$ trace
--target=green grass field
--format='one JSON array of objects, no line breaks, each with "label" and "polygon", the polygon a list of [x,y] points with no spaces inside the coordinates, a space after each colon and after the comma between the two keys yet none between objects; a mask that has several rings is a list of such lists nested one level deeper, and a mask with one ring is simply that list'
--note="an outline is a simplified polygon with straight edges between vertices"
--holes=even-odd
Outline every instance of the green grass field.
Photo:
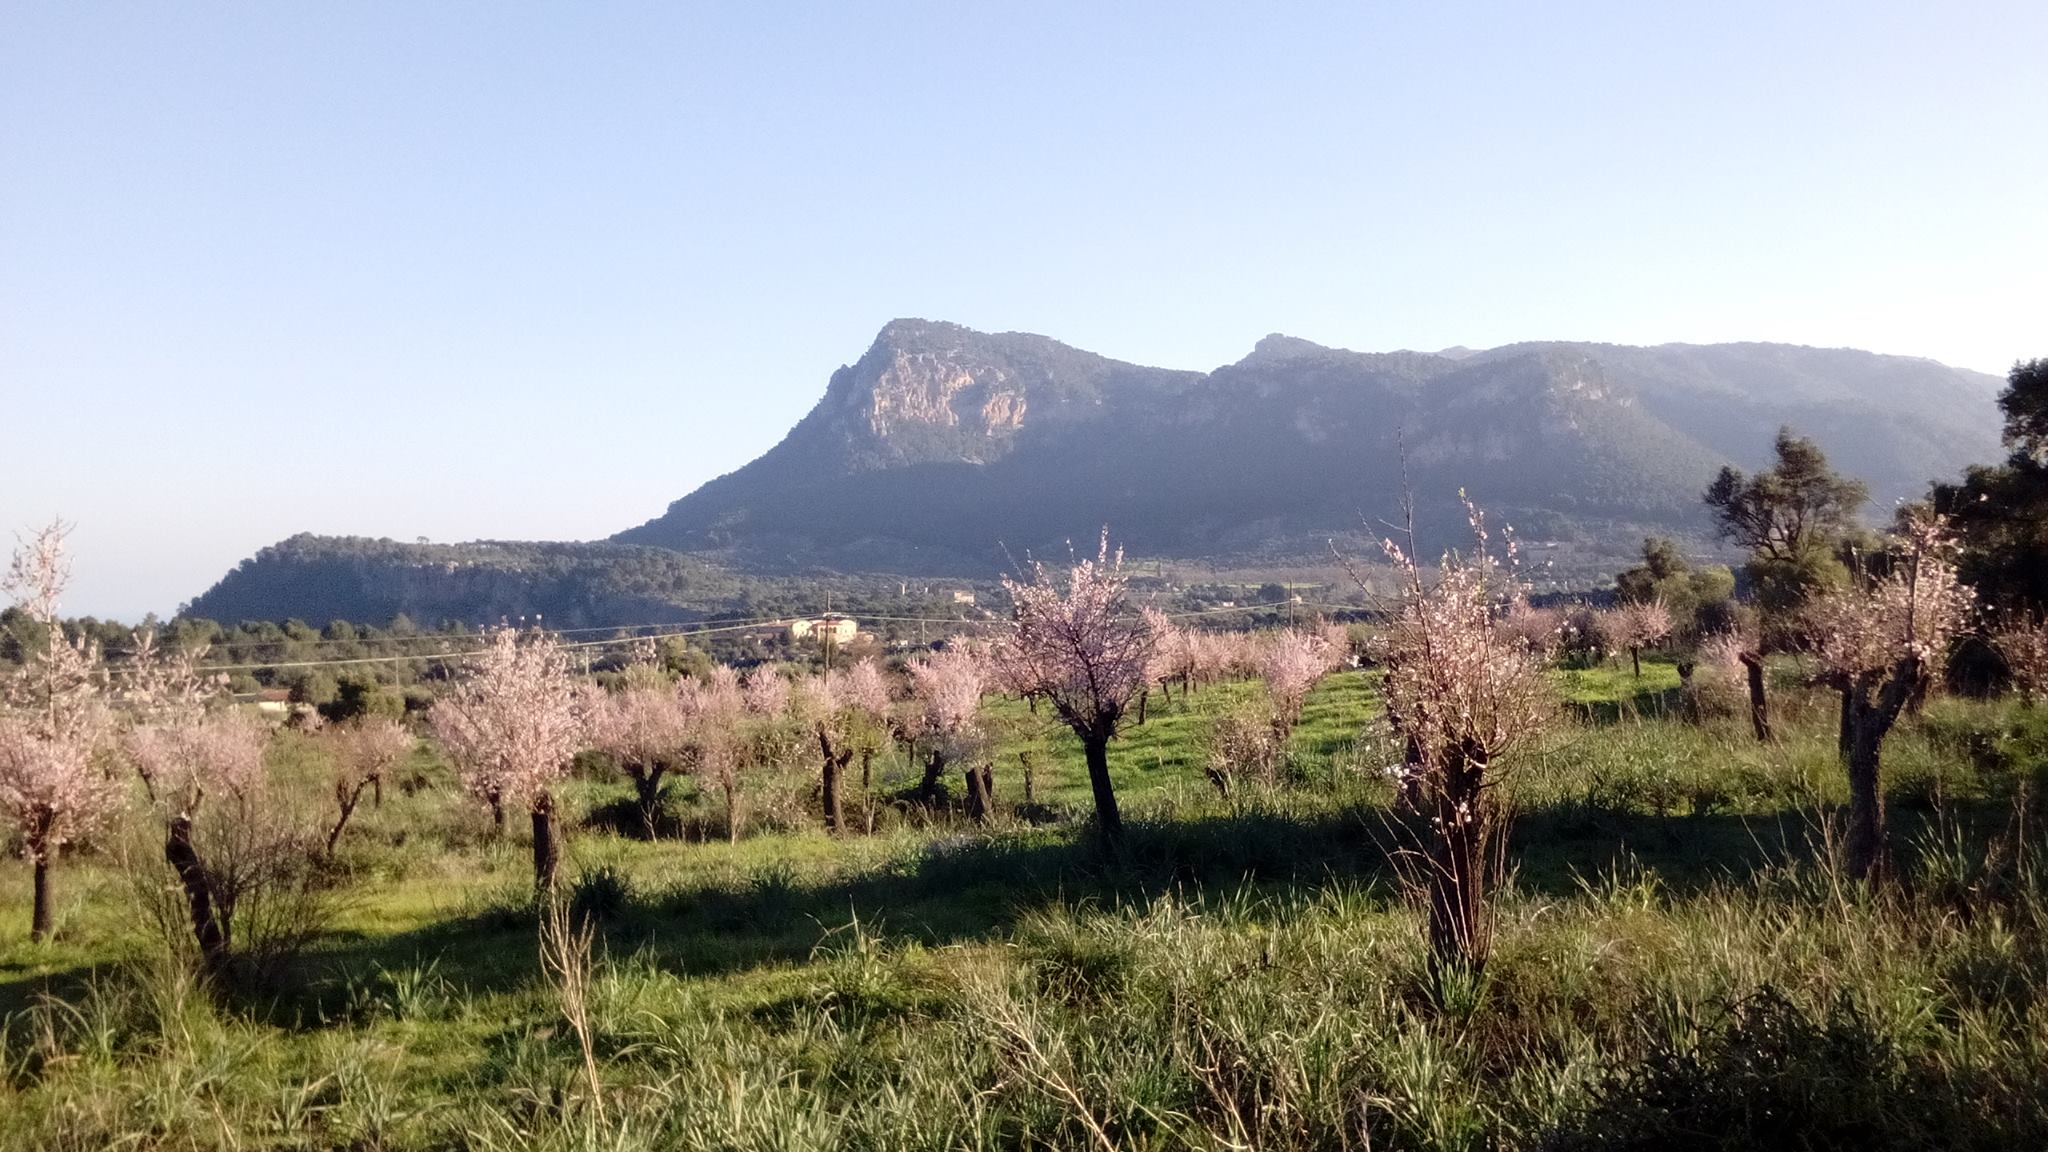
[{"label": "green grass field", "polygon": [[[53,945],[27,943],[27,870],[0,866],[0,1146],[26,1148],[419,1149],[2043,1147],[2048,1138],[2048,908],[2038,864],[2048,710],[1942,698],[1900,727],[1885,755],[1903,884],[1875,897],[1840,878],[1827,849],[1844,786],[1829,697],[1780,690],[1780,742],[1759,746],[1736,718],[1688,725],[1675,714],[1676,671],[1652,662],[1641,680],[1613,667],[1556,674],[1568,718],[1514,769],[1513,883],[1500,899],[1497,949],[1482,982],[1438,985],[1386,858],[1394,837],[1370,685],[1360,672],[1336,674],[1314,693],[1293,740],[1290,785],[1220,799],[1203,774],[1202,723],[1258,688],[1232,684],[1161,702],[1111,752],[1132,835],[1125,854],[1105,858],[1087,827],[1079,746],[1016,702],[994,706],[998,796],[1018,813],[988,828],[886,805],[874,834],[835,839],[802,824],[802,779],[764,782],[752,805],[760,831],[736,843],[622,838],[594,822],[573,830],[565,875],[598,930],[588,1006],[596,1091],[559,995],[539,970],[524,837],[499,839],[428,754],[345,838],[330,926],[299,965],[262,994],[218,1002],[180,976],[117,852],[152,877],[149,830],[139,825],[58,874],[64,914]],[[283,738],[275,765],[317,808],[319,768],[302,737]],[[571,811],[595,813],[627,791],[611,780],[579,778],[564,790]],[[878,763],[878,792],[909,784],[913,767],[900,751]],[[1035,805],[1023,809],[1023,758],[1032,760]],[[710,806],[683,789],[681,816]]]}]

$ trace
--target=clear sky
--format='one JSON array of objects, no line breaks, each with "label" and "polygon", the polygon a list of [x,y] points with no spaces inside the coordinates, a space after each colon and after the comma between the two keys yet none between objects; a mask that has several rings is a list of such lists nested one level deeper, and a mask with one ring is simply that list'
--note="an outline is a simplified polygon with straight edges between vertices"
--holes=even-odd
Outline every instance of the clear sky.
[{"label": "clear sky", "polygon": [[892,316],[920,316],[1050,335],[1125,360],[1194,369],[1235,361],[1273,330],[1367,351],[1562,338],[1628,342],[1774,340],[1914,354],[1995,373],[2048,347],[2048,3],[1182,4],[114,4],[6,2],[0,21],[0,529],[24,529],[59,514],[78,523],[72,611],[126,617],[175,609],[256,548],[297,531],[431,538],[598,538],[658,514],[670,500],[770,447]]}]

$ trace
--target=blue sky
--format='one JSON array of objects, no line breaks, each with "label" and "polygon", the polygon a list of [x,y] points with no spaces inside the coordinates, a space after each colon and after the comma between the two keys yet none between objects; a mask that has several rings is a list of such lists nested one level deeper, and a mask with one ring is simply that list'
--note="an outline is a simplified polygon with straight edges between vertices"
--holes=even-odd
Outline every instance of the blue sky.
[{"label": "blue sky", "polygon": [[2047,4],[1983,3],[1131,5],[459,4],[102,5],[13,2],[0,9],[0,395],[9,432],[0,455],[0,529],[73,519],[78,575],[66,610],[129,617],[172,610],[259,546],[300,530],[412,538],[594,538],[630,525],[772,445],[892,316],[1039,332],[1122,359],[1194,369],[1235,361],[1268,331],[1369,350],[1564,338],[1626,342],[1775,340],[1913,354],[1992,372],[2048,351]]}]

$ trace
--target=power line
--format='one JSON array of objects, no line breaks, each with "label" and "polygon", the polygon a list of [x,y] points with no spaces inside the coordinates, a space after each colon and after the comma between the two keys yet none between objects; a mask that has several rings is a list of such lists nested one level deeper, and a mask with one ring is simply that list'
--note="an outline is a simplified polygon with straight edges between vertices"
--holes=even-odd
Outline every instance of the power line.
[{"label": "power line", "polygon": [[[617,633],[644,632],[640,635],[618,635],[561,644],[561,648],[578,650],[622,645],[635,641],[713,635],[782,628],[807,617],[763,617],[740,621],[721,621],[676,625],[650,624],[605,626],[552,630],[557,636],[598,631]],[[387,664],[409,661],[440,663],[481,655],[487,649],[469,648],[453,651],[388,653],[375,656],[201,664],[199,670],[212,672],[271,671]],[[857,619],[881,622],[986,626],[992,621],[967,618],[857,614],[842,614]],[[1279,606],[1267,604],[1247,604],[1193,610],[1167,614],[1168,619],[1186,619],[1271,610]],[[446,636],[438,637],[387,637],[379,639],[417,643],[449,643],[469,637]],[[1356,611],[1359,606],[1319,603],[1299,605],[1323,610]]]},{"label": "power line", "polygon": [[[444,662],[482,654],[488,649],[471,648],[458,651],[290,661],[198,665],[199,670],[221,672],[318,668],[393,663],[406,660]],[[636,636],[619,636],[561,644],[564,649],[598,648],[625,644],[638,640],[655,640],[673,637],[688,637],[745,631],[787,628],[797,617],[775,617],[700,626],[669,626],[671,630]],[[886,617],[868,616],[863,619],[895,621],[926,620],[930,622],[958,624],[975,622],[950,618]]]}]

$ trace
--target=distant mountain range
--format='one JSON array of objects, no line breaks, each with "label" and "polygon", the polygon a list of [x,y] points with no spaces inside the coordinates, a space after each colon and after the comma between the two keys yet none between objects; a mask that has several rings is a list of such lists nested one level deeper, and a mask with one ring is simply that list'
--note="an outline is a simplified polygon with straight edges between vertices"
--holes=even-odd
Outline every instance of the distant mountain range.
[{"label": "distant mountain range", "polygon": [[[1923,493],[1929,480],[1998,456],[1997,377],[1912,358],[1774,344],[1625,346],[1545,341],[1477,351],[1358,353],[1270,335],[1241,361],[1205,374],[1124,364],[1027,333],[986,334],[938,321],[900,320],[886,326],[863,358],[834,372],[820,402],[769,452],[672,503],[663,515],[600,544],[501,545],[503,564],[475,546],[428,546],[296,537],[246,562],[187,609],[210,618],[370,618],[386,609],[434,620],[471,606],[514,614],[548,571],[548,600],[580,602],[589,615],[609,596],[695,609],[733,595],[732,572],[774,577],[821,570],[987,577],[1028,553],[1058,553],[1107,526],[1133,554],[1256,565],[1369,547],[1413,491],[1425,550],[1457,544],[1465,527],[1455,496],[1461,489],[1587,579],[1657,531],[1709,546],[1700,492],[1721,463],[1760,466],[1781,424],[1816,438],[1840,469],[1869,481],[1878,507]],[[599,575],[618,569],[664,575],[624,582]],[[468,549],[458,563],[420,549]]]}]

